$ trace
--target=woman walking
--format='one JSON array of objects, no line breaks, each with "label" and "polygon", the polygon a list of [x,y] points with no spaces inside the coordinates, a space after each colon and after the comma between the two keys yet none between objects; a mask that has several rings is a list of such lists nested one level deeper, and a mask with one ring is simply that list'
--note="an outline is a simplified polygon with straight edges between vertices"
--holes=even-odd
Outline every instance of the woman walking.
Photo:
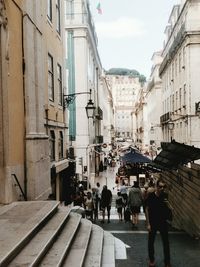
[{"label": "woman walking", "polygon": [[133,187],[130,189],[128,197],[128,205],[130,208],[132,216],[132,221],[133,227],[138,225],[138,218],[140,211],[141,205],[142,207],[143,199],[141,189],[139,187],[139,183],[136,181],[135,180]]}]

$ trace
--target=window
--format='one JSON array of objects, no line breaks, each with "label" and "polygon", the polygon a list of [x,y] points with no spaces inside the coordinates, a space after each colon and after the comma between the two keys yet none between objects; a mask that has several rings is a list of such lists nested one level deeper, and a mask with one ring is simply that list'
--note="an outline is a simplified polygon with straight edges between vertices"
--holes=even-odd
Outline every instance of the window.
[{"label": "window", "polygon": [[53,58],[49,53],[48,56],[48,87],[49,99],[53,101],[54,101],[54,81],[53,66]]},{"label": "window", "polygon": [[52,22],[52,0],[47,0],[47,15],[48,19]]},{"label": "window", "polygon": [[184,84],[183,95],[183,106],[185,109],[186,105],[186,84]]},{"label": "window", "polygon": [[179,107],[181,110],[182,104],[182,89],[180,87],[179,92]]},{"label": "window", "polygon": [[66,1],[66,19],[68,19],[69,20],[74,18],[74,1],[73,0],[70,0]]},{"label": "window", "polygon": [[176,111],[178,108],[178,92],[177,90],[175,95],[176,97],[175,101]]},{"label": "window", "polygon": [[59,160],[60,159],[64,158],[63,157],[63,134],[60,130],[59,134],[58,147]]},{"label": "window", "polygon": [[62,69],[60,65],[58,63],[57,65],[57,73],[58,89],[58,102],[61,106],[63,104],[62,91]]},{"label": "window", "polygon": [[50,133],[49,144],[50,142],[50,160],[53,161],[55,160],[55,134],[53,130],[51,130]]},{"label": "window", "polygon": [[174,93],[172,96],[172,110],[174,113],[175,109],[175,104]]},{"label": "window", "polygon": [[56,20],[57,26],[56,24],[56,29],[59,34],[61,34],[61,16],[60,12],[61,12],[60,0],[57,0],[56,3],[56,16],[57,22]]}]

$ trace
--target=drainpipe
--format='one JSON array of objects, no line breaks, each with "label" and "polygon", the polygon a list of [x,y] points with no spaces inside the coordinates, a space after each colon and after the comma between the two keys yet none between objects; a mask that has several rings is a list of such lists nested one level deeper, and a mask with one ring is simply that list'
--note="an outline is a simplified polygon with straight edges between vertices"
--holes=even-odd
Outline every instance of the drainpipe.
[{"label": "drainpipe", "polygon": [[24,50],[24,29],[23,25],[24,17],[22,13],[21,30],[22,28],[22,59],[23,77],[23,87],[24,105],[24,142],[25,140],[24,145],[24,193],[27,201],[27,166],[26,149],[26,120],[25,122],[26,114],[26,107],[25,90],[25,67]]}]

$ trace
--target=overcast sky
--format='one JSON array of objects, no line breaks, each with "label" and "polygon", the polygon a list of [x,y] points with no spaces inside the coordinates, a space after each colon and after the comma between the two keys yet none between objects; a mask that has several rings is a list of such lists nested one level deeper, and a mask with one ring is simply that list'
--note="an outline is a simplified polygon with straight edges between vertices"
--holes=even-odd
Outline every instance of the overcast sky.
[{"label": "overcast sky", "polygon": [[[95,24],[98,40],[98,48],[103,68],[107,70],[113,67],[135,69],[146,76],[148,80],[152,65],[151,58],[154,52],[162,49],[164,40],[165,38],[164,31],[168,21],[173,5],[180,3],[180,0],[98,0],[90,0],[91,10]],[[99,2],[102,10],[102,15],[98,14],[96,7]]]}]

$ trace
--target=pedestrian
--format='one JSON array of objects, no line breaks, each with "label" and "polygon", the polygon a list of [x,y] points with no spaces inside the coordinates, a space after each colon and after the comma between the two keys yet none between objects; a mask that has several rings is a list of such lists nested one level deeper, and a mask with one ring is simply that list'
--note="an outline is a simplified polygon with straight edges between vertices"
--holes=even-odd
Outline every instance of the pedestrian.
[{"label": "pedestrian", "polygon": [[122,196],[121,197],[121,192],[118,192],[117,194],[116,203],[116,207],[119,218],[119,220],[123,221],[122,220],[122,211],[124,204],[124,200]]},{"label": "pedestrian", "polygon": [[155,191],[155,184],[152,177],[151,177],[148,184],[148,191],[147,189],[148,193],[151,193]]},{"label": "pedestrian", "polygon": [[104,223],[105,221],[105,210],[107,210],[108,222],[109,224],[110,222],[110,214],[112,198],[112,194],[110,190],[108,189],[106,185],[105,186],[104,184],[103,189],[101,193],[101,203],[102,217],[103,217],[101,222]]},{"label": "pedestrian", "polygon": [[163,245],[164,259],[165,267],[171,267],[170,262],[170,252],[168,234],[168,224],[167,220],[169,219],[166,215],[166,211],[170,211],[169,210],[167,195],[164,191],[165,185],[163,181],[162,180],[158,180],[156,184],[156,187],[155,192],[150,193],[147,198],[146,201],[146,212],[147,228],[149,233],[148,236],[148,245],[149,263],[149,267],[154,267],[155,265],[154,248],[154,243],[157,231],[159,231],[161,236]]},{"label": "pedestrian", "polygon": [[93,203],[92,194],[91,192],[87,192],[87,196],[86,196],[84,204],[85,210],[86,218],[91,219],[89,220],[93,221],[93,210],[94,208]]},{"label": "pedestrian", "polygon": [[124,201],[124,208],[127,204],[128,195],[127,192],[128,192],[127,187],[125,184],[125,181],[123,181],[121,186],[120,189],[121,196],[123,197]]},{"label": "pedestrian", "polygon": [[98,212],[99,198],[97,190],[97,188],[92,188],[92,192],[93,208],[94,221],[95,223],[97,219],[98,221]]},{"label": "pedestrian", "polygon": [[98,197],[98,203],[97,207],[98,211],[101,210],[101,202],[100,204],[101,196],[101,190],[102,192],[100,184],[98,181],[96,184],[96,193]]},{"label": "pedestrian", "polygon": [[80,191],[76,192],[76,194],[75,194],[73,202],[74,206],[78,206],[83,207],[84,205],[84,197],[83,192],[78,192]]},{"label": "pedestrian", "polygon": [[140,209],[142,205],[143,200],[142,195],[141,188],[140,190],[138,181],[134,181],[134,184],[130,190],[128,196],[128,205],[130,208],[130,209],[132,216],[132,225],[133,227],[137,227],[139,218]]},{"label": "pedestrian", "polygon": [[145,207],[146,203],[145,205],[147,197],[149,192],[148,191],[148,187],[149,189],[148,183],[145,183],[143,189],[142,190],[143,204],[143,211],[145,214],[146,205]]}]

